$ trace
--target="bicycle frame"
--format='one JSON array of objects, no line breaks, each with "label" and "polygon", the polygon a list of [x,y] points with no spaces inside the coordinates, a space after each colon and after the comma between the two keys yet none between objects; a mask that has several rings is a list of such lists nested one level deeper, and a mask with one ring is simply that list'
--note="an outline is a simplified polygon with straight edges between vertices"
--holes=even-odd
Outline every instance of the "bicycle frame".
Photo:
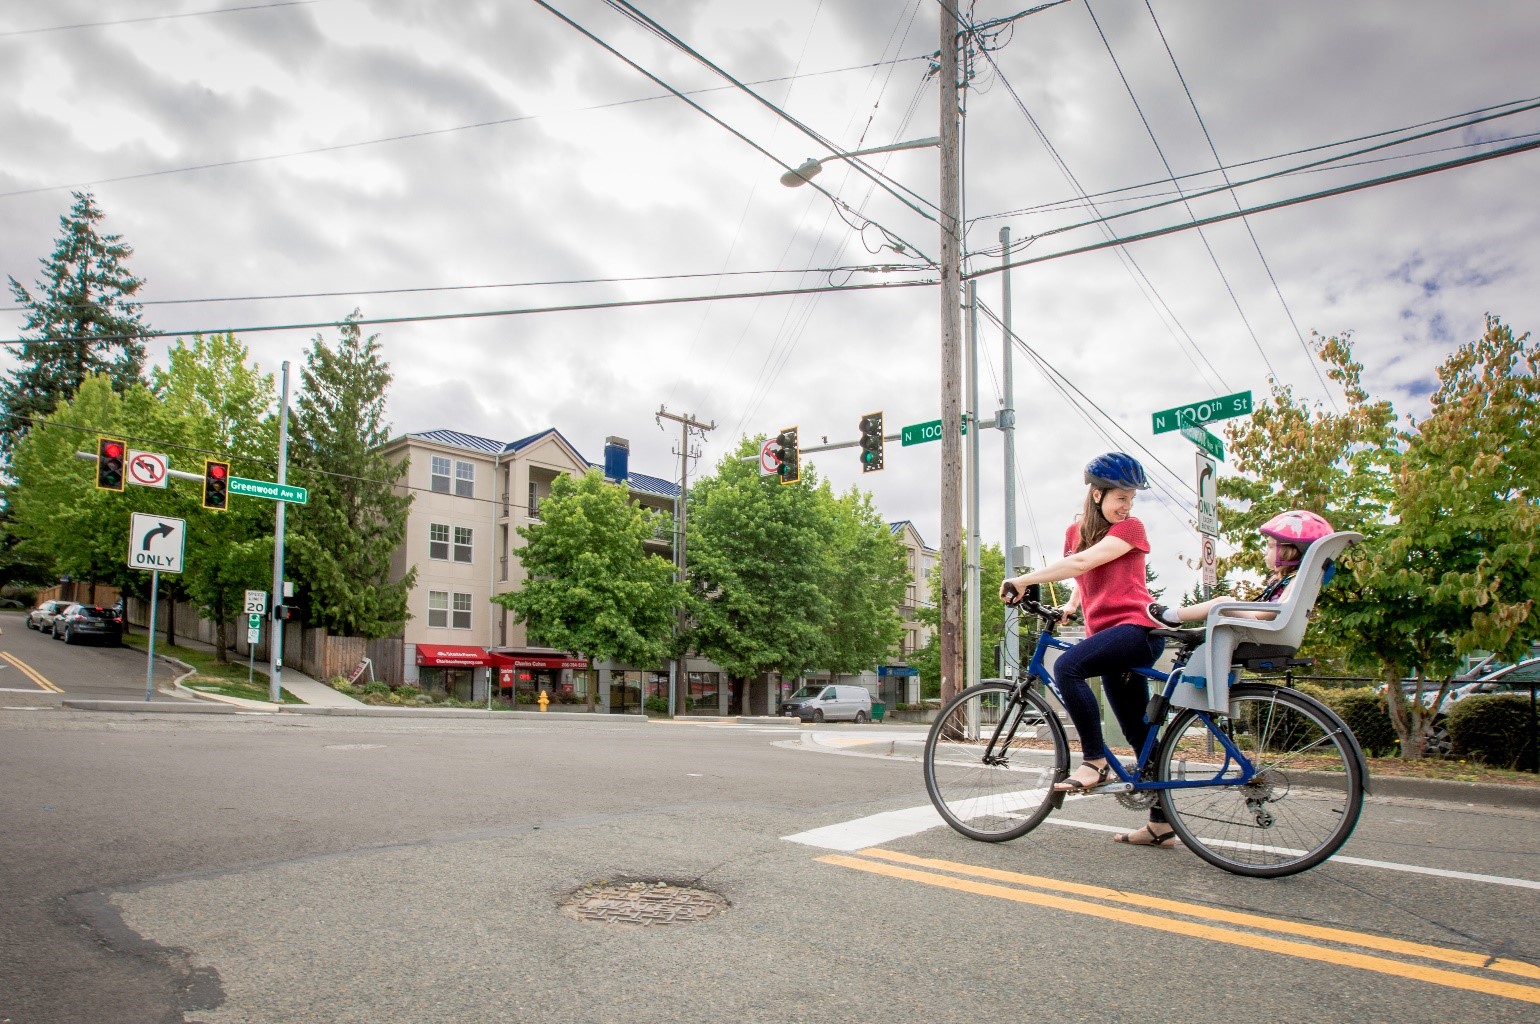
[{"label": "bicycle frame", "polygon": [[[1103,744],[1103,755],[1119,779],[1133,791],[1145,791],[1246,785],[1257,775],[1255,766],[1222,730],[1216,726],[1209,712],[1198,711],[1197,716],[1224,750],[1225,759],[1210,779],[1160,781],[1147,777],[1163,723],[1150,722],[1152,726],[1138,755],[1133,774]],[[1045,656],[1048,650],[1068,651],[1076,645],[1061,639],[1046,625],[1040,632],[1033,655],[1020,685],[1030,687],[1035,679],[1040,680],[1064,706],[1063,696],[1045,664]],[[1162,704],[1167,704],[1178,683],[1179,665],[1168,674],[1152,668],[1136,668],[1132,671],[1161,685]],[[1225,776],[1232,765],[1239,769],[1239,775]]]}]

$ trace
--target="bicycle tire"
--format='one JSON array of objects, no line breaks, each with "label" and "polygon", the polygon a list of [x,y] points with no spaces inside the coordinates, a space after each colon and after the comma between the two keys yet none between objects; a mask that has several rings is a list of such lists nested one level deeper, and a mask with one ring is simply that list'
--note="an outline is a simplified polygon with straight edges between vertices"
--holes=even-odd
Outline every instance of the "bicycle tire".
[{"label": "bicycle tire", "polygon": [[[1282,877],[1310,869],[1333,855],[1350,837],[1361,814],[1367,769],[1349,728],[1333,711],[1303,693],[1273,684],[1255,683],[1231,687],[1230,715],[1215,716],[1215,724],[1254,762],[1258,773],[1249,783],[1160,790],[1160,800],[1170,823],[1185,844],[1202,859],[1232,873],[1254,877]],[[1180,710],[1162,737],[1156,764],[1157,778],[1163,782],[1239,777],[1240,769],[1233,760],[1228,761],[1197,711]]]},{"label": "bicycle tire", "polygon": [[[1069,746],[1063,727],[1048,701],[1035,689],[1026,689],[1012,702],[1013,684],[987,681],[958,693],[938,714],[927,737],[923,759],[926,789],[935,808],[947,825],[968,838],[985,842],[1002,842],[1016,838],[1035,828],[1053,808],[1052,783],[1068,776]],[[983,757],[992,737],[1006,741],[1006,756],[998,763],[985,763]]]}]

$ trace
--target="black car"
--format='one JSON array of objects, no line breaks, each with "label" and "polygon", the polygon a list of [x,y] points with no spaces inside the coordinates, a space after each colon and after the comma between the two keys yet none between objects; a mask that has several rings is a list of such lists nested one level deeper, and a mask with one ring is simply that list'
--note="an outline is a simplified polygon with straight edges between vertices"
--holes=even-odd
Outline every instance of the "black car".
[{"label": "black car", "polygon": [[67,609],[55,619],[53,631],[55,638],[71,644],[78,640],[93,638],[103,640],[114,647],[122,642],[122,625],[112,608],[80,604],[74,604]]}]

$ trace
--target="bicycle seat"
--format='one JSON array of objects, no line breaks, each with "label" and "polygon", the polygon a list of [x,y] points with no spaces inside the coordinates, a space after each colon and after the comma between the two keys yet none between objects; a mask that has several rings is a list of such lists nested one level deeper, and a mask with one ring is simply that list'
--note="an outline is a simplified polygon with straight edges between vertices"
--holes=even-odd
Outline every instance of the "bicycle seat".
[{"label": "bicycle seat", "polygon": [[[1291,658],[1300,646],[1308,625],[1308,617],[1323,584],[1326,567],[1347,547],[1363,539],[1361,534],[1340,530],[1309,545],[1285,600],[1278,602],[1223,601],[1210,608],[1203,632],[1204,640],[1182,670],[1182,678],[1171,698],[1171,705],[1228,714],[1230,686],[1235,674],[1234,664],[1261,658],[1273,661]],[[1271,618],[1253,618],[1251,613],[1269,613]]]},{"label": "bicycle seat", "polygon": [[1200,629],[1172,628],[1157,628],[1150,631],[1150,635],[1174,641],[1185,650],[1190,651],[1202,643],[1207,633]]}]

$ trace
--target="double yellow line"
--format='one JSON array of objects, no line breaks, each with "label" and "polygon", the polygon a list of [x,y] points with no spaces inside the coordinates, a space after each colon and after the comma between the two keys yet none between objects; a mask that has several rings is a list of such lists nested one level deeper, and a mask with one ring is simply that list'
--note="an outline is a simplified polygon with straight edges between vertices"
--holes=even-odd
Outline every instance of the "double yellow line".
[{"label": "double yellow line", "polygon": [[44,677],[34,669],[8,652],[0,651],[0,658],[18,669],[31,680],[46,691],[60,693],[64,691]]},{"label": "double yellow line", "polygon": [[[1373,972],[1532,1003],[1540,1005],[1540,987],[1506,981],[1486,973],[1470,974],[1337,948],[1277,938],[1265,933],[1290,935],[1540,981],[1540,967],[1530,963],[1345,930],[1244,913],[1100,887],[868,847],[855,855],[833,854],[817,858],[821,862],[893,878],[1109,920],[1140,927]],[[1127,908],[1138,907],[1181,917],[1162,916]],[[1204,922],[1215,922],[1253,930],[1241,931]]]}]

